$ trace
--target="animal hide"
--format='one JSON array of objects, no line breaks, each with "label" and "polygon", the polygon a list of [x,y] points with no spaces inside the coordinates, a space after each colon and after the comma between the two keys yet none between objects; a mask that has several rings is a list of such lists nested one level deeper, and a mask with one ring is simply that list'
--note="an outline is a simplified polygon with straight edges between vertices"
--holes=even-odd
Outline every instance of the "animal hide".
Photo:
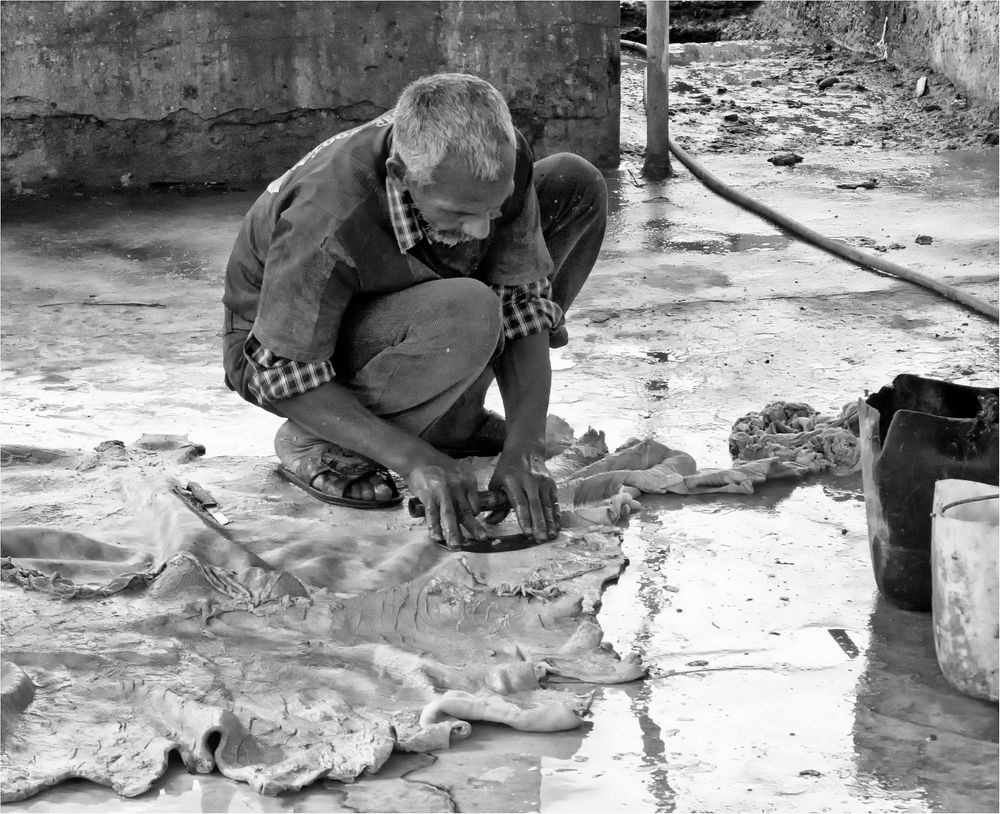
[{"label": "animal hide", "polygon": [[[68,778],[83,777],[132,797],[152,787],[175,752],[193,772],[219,772],[270,795],[301,788],[322,778],[345,780],[378,771],[393,750],[437,751],[470,734],[473,720],[496,721],[526,730],[551,731],[579,726],[591,703],[587,685],[633,681],[645,673],[636,657],[621,658],[605,643],[595,615],[602,591],[626,566],[614,522],[637,506],[640,492],[745,491],[767,476],[773,462],[755,461],[734,470],[699,473],[691,457],[649,440],[609,454],[602,434],[590,431],[578,440],[556,420],[549,466],[560,487],[565,529],[555,541],[520,551],[483,554],[448,551],[429,541],[425,526],[401,509],[359,512],[318,502],[277,476],[273,461],[201,456],[203,449],[175,436],[145,436],[133,445],[107,441],[88,454],[12,447],[4,449],[3,642],[2,801],[21,800]],[[178,497],[189,480],[207,487],[233,522],[222,527]],[[490,462],[478,461],[482,483]]]}]

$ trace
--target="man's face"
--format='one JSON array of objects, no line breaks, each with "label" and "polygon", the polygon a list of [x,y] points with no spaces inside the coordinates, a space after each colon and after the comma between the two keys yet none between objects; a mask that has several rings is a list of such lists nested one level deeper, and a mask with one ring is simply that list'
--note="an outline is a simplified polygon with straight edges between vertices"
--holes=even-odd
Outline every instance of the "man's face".
[{"label": "man's face", "polygon": [[514,151],[512,147],[506,156],[500,179],[490,182],[474,179],[461,159],[450,156],[436,169],[432,182],[427,184],[414,184],[406,181],[405,172],[401,179],[394,173],[395,180],[408,191],[429,239],[445,245],[454,245],[468,241],[485,239],[489,234],[492,220],[499,216],[502,203],[513,193]]}]

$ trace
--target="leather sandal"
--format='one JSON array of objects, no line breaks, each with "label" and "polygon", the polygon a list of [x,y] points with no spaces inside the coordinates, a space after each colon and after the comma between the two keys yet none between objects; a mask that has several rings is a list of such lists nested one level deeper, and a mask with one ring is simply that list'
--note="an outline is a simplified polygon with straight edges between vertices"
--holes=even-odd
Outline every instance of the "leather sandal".
[{"label": "leather sandal", "polygon": [[[278,466],[278,473],[284,478],[317,499],[325,503],[361,509],[375,509],[392,507],[401,503],[403,499],[395,480],[386,468],[366,462],[348,463],[332,460],[324,460],[321,466],[309,476],[303,476],[282,465]],[[371,481],[371,475],[378,475],[391,492],[391,496],[383,499],[368,499],[346,497],[345,495],[352,485],[365,480]],[[313,484],[320,475],[326,475],[335,479],[342,492],[339,496],[317,488]]]}]

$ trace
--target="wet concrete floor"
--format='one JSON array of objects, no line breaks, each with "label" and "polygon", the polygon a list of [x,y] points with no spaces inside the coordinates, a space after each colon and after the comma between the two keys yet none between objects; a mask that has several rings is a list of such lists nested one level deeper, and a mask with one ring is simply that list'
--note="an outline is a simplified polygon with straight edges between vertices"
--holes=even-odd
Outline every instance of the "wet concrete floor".
[{"label": "wet concrete floor", "polygon": [[[348,785],[329,783],[283,798],[264,798],[220,776],[191,776],[176,766],[154,792],[129,801],[84,782],[69,782],[9,809],[38,811],[994,811],[998,810],[997,706],[963,696],[945,682],[935,660],[930,615],[898,611],[877,596],[868,555],[860,476],[765,484],[754,496],[651,496],[623,533],[630,566],[605,595],[599,621],[618,652],[639,651],[651,670],[645,682],[599,689],[591,719],[580,731],[530,736],[491,725],[476,725],[472,738],[434,756],[396,755],[378,776]],[[605,430],[612,448],[633,436],[651,436],[692,454],[703,468],[728,465],[727,437],[734,420],[775,400],[803,401],[829,413],[907,372],[965,383],[997,384],[997,325],[925,290],[848,264],[800,242],[714,195],[683,170],[663,184],[643,183],[637,162],[608,174],[614,215],[598,266],[569,317],[571,344],[555,353],[552,409],[581,431],[589,425]],[[213,454],[270,455],[275,419],[224,390],[219,362],[221,280],[230,244],[255,191],[188,195],[107,193],[60,200],[19,199],[3,209],[2,341],[3,435],[6,442],[86,449],[113,437],[130,443],[144,433],[186,433]],[[712,173],[833,238],[899,245],[892,258],[997,302],[997,152],[897,152],[826,147],[791,172],[765,163],[768,153],[700,156]],[[877,191],[847,191],[834,188],[845,174],[885,178]],[[930,246],[914,243],[919,233],[934,237]]]}]

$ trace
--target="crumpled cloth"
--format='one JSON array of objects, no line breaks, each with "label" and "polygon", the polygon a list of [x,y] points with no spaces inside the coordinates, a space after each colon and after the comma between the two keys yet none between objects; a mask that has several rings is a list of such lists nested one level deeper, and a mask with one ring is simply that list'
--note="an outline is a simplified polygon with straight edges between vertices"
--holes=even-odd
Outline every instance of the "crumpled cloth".
[{"label": "crumpled cloth", "polygon": [[[733,467],[726,469],[699,469],[692,456],[653,440],[648,439],[633,442],[613,453],[599,456],[593,462],[574,470],[559,483],[560,504],[574,507],[569,513],[563,512],[564,524],[613,523],[642,507],[636,499],[643,494],[689,494],[712,493],[752,494],[756,485],[768,480],[804,477],[811,473],[823,471],[829,467],[792,460],[780,455],[735,462]],[[599,448],[598,440],[585,435],[582,440],[588,442],[587,448]]]},{"label": "crumpled cloth", "polygon": [[730,454],[739,462],[775,458],[794,468],[799,469],[804,473],[829,471],[836,475],[844,475],[861,470],[860,436],[857,401],[845,404],[838,416],[820,415],[810,404],[778,401],[767,405],[759,412],[750,413],[734,422],[729,441]]}]

